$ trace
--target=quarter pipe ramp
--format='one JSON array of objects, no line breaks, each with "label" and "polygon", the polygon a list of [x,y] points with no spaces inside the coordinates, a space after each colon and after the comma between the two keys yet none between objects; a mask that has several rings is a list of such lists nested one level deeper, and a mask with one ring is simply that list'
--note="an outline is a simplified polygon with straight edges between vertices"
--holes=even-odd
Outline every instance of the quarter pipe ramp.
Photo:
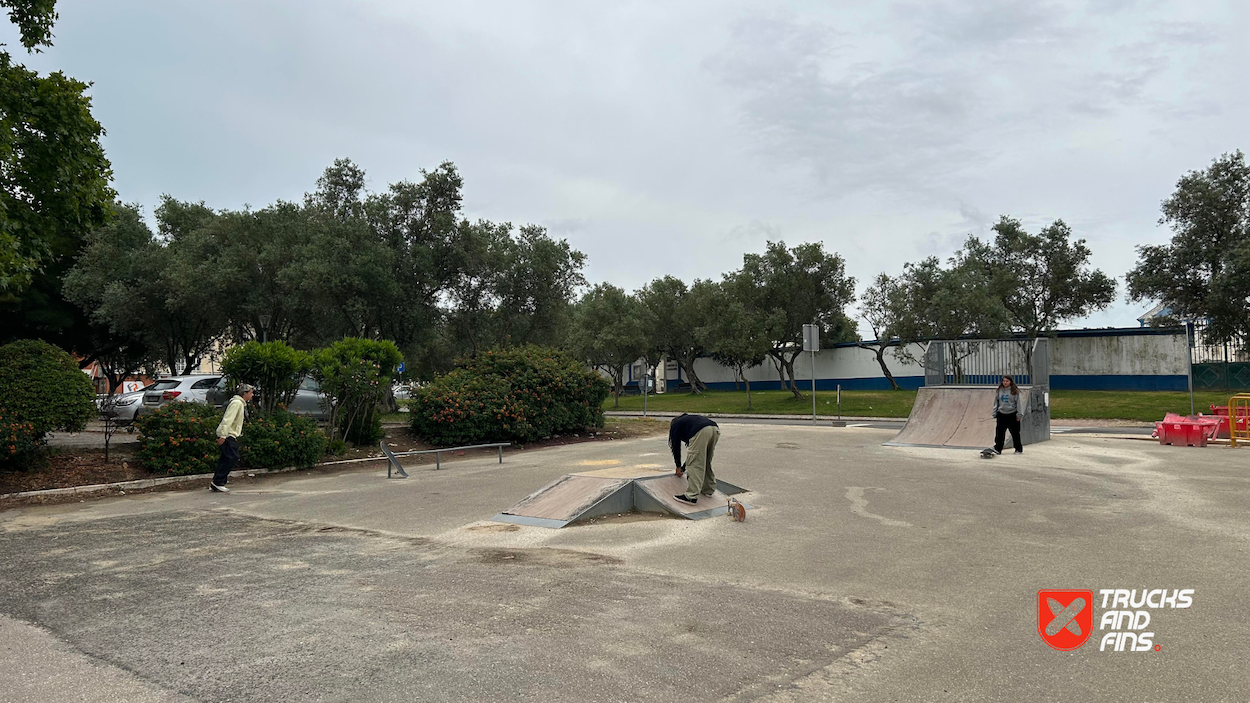
[{"label": "quarter pipe ramp", "polygon": [[[943,385],[921,387],[905,427],[886,446],[917,446],[981,449],[993,445],[995,421],[991,414],[994,388],[987,386],[965,386]],[[1024,408],[1020,438],[1025,445],[1049,440],[1050,436],[1050,414],[1048,392],[1044,387],[1019,386]]]}]

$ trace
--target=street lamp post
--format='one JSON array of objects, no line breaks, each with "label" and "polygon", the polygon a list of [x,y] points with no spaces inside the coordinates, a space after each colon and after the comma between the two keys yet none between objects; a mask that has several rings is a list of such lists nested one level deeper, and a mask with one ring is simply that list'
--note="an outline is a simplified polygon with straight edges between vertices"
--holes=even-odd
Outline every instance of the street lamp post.
[{"label": "street lamp post", "polygon": [[267,343],[267,333],[271,319],[271,315],[267,314],[261,314],[259,317],[260,324],[262,328],[262,339],[263,343]]}]

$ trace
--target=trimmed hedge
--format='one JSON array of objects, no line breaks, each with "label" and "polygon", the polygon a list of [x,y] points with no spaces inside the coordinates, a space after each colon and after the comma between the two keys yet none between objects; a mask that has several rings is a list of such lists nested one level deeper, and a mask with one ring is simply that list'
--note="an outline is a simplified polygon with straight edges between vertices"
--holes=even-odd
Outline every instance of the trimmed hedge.
[{"label": "trimmed hedge", "polygon": [[71,356],[60,348],[40,340],[25,339],[0,346],[0,468],[24,467],[37,455],[47,433],[54,431],[80,432],[97,414],[94,387]]},{"label": "trimmed hedge", "polygon": [[[224,413],[204,404],[173,402],[137,417],[135,426],[140,435],[136,459],[152,473],[176,475],[211,473],[215,468],[219,453],[216,437],[216,430]],[[282,410],[267,413],[249,409],[240,438],[240,467],[259,469],[295,467],[304,468],[314,465],[325,453],[328,439],[313,420]]]},{"label": "trimmed hedge", "polygon": [[612,389],[608,381],[570,357],[550,348],[529,346],[519,348],[489,351],[457,362],[458,368],[417,390],[410,405],[412,429],[420,438],[442,446],[504,441],[529,442],[554,434],[602,427],[604,422],[602,405]]}]

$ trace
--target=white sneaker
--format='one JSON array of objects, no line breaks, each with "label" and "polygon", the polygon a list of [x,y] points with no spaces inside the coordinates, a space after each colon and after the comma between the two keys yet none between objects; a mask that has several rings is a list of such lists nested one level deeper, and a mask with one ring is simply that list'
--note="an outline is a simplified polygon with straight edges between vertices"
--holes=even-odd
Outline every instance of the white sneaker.
[{"label": "white sneaker", "polygon": [[223,485],[218,485],[214,483],[210,485],[210,490],[216,492],[220,492],[227,493],[231,490],[229,488]]}]

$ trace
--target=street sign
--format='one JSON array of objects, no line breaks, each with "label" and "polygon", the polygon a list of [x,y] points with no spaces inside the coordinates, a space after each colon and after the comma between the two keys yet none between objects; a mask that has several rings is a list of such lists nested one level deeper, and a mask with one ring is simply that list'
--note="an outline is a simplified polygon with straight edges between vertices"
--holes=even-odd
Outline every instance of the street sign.
[{"label": "street sign", "polygon": [[401,362],[397,365],[396,369],[396,373],[402,374],[405,370],[405,362]]},{"label": "street sign", "polygon": [[818,352],[820,349],[819,336],[819,326],[814,324],[805,324],[803,327],[803,351],[808,352]]}]

